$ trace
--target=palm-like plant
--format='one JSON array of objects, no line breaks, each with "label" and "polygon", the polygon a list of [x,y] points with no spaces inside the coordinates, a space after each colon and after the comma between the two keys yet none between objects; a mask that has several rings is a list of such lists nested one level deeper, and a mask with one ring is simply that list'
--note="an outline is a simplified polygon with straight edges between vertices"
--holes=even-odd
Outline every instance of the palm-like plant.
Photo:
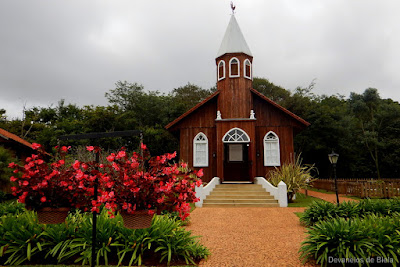
[{"label": "palm-like plant", "polygon": [[281,167],[277,167],[267,175],[267,180],[275,186],[278,186],[279,182],[282,181],[287,185],[288,202],[292,202],[293,197],[299,189],[307,188],[314,179],[311,173],[314,171],[318,172],[317,168],[313,165],[302,165],[302,159],[300,158],[301,154],[299,154],[294,162],[285,163]]}]

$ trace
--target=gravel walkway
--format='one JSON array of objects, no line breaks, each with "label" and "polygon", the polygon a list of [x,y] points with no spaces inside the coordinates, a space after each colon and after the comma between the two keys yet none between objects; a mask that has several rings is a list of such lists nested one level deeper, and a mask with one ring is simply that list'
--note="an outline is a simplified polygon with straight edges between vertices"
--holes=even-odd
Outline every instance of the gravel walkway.
[{"label": "gravel walkway", "polygon": [[[336,203],[336,194],[330,194],[318,192],[316,191],[308,190],[308,195],[314,197],[322,199],[329,202]],[[341,203],[343,201],[359,201],[357,200],[346,197],[344,196],[346,195],[339,194],[339,203]],[[299,192],[305,194],[305,190],[303,189]]]},{"label": "gravel walkway", "polygon": [[280,266],[315,266],[309,264],[303,265],[299,259],[298,252],[301,243],[305,238],[305,228],[299,224],[299,219],[293,212],[303,212],[305,208],[197,208],[191,214],[191,224],[186,228],[192,231],[194,235],[202,236],[201,243],[210,249],[211,255],[207,261],[201,261],[200,266],[225,267],[244,267],[249,266],[253,267],[260,266],[264,267],[271,266],[275,267]]}]

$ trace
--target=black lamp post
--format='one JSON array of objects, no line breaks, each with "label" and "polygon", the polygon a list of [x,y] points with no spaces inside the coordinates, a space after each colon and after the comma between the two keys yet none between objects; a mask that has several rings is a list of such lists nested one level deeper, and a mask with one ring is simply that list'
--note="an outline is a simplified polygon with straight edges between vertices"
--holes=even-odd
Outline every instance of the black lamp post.
[{"label": "black lamp post", "polygon": [[340,155],[332,151],[332,153],[330,154],[328,154],[329,160],[333,167],[334,172],[335,186],[336,197],[337,201],[337,205],[339,206],[339,198],[338,194],[337,179],[336,170],[336,166],[339,156]]}]

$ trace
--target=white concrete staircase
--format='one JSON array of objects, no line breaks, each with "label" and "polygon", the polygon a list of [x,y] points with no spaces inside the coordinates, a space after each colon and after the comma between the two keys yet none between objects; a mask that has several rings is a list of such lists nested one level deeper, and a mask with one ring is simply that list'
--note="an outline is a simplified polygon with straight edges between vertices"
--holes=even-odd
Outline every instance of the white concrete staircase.
[{"label": "white concrete staircase", "polygon": [[203,207],[279,207],[278,199],[277,200],[259,184],[218,184],[204,200]]}]

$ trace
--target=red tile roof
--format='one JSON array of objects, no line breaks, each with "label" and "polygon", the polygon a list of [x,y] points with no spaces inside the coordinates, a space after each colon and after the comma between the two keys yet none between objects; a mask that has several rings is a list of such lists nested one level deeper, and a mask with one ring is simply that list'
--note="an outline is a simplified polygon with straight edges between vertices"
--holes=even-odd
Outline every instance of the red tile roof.
[{"label": "red tile roof", "polygon": [[25,140],[21,138],[16,135],[9,132],[1,128],[0,129],[0,138],[9,139],[11,139],[21,144],[29,147],[32,148],[32,144]]},{"label": "red tile roof", "polygon": [[173,121],[164,127],[167,129],[171,128],[174,125],[186,117],[194,111],[219,94],[219,91],[216,91],[208,97],[193,107],[183,114]]}]

